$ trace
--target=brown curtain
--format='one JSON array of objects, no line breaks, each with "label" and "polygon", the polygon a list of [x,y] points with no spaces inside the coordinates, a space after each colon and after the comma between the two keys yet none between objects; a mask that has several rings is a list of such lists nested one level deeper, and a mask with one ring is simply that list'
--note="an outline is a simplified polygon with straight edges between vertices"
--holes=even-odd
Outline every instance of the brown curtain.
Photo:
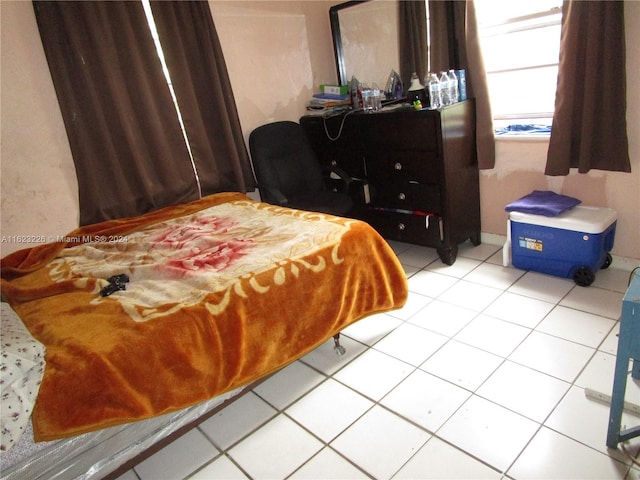
[{"label": "brown curtain", "polygon": [[221,191],[245,191],[254,190],[255,184],[241,129],[235,102],[222,51],[207,1],[152,1],[151,7],[185,127],[198,173],[203,195]]},{"label": "brown curtain", "polygon": [[399,30],[400,34],[399,42],[400,54],[400,75],[406,90],[410,85],[410,79],[413,72],[416,72],[422,83],[427,72],[428,49],[427,34],[426,0],[401,0],[399,3],[399,23],[401,27]]},{"label": "brown curtain", "polygon": [[141,3],[126,1],[64,1],[38,1],[33,4],[45,52],[53,80],[70,144],[79,183],[80,226],[108,219],[137,215],[166,205],[196,199],[198,192],[191,163]]},{"label": "brown curtain", "polygon": [[428,4],[431,42],[430,52],[431,62],[431,71],[436,72],[452,69],[464,69],[466,73],[467,97],[475,99],[476,107],[476,128],[478,164],[480,169],[490,169],[495,167],[495,142],[493,120],[489,98],[486,72],[480,46],[475,9],[473,1],[429,0]]},{"label": "brown curtain", "polygon": [[631,172],[628,148],[626,117],[625,41],[623,1],[564,1],[563,8],[559,68],[554,116],[545,175],[567,175],[570,168],[578,168],[579,173],[585,173],[592,169]]}]

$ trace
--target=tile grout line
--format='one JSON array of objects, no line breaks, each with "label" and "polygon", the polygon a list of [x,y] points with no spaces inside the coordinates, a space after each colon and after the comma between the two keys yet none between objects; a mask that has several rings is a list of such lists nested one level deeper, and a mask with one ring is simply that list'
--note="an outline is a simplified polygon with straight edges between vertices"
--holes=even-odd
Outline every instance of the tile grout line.
[{"label": "tile grout line", "polygon": [[[386,333],[370,345],[365,344],[349,336],[352,341],[364,346],[364,350],[353,357],[347,363],[331,373],[326,373],[310,364],[306,363],[302,358],[297,360],[306,366],[323,375],[324,379],[281,408],[278,408],[261,396],[256,392],[252,390],[251,393],[255,394],[259,399],[274,409],[275,413],[251,431],[225,449],[218,448],[214,441],[203,431],[198,427],[198,429],[205,437],[210,444],[221,452],[215,457],[195,471],[189,474],[187,478],[190,478],[207,465],[211,464],[222,456],[225,456],[245,474],[249,478],[251,478],[248,474],[228,453],[232,448],[248,438],[265,425],[281,414],[293,422],[315,438],[319,440],[323,447],[317,452],[305,461],[291,473],[286,477],[293,475],[319,454],[325,448],[329,448],[335,453],[368,476],[371,476],[357,465],[334,448],[332,447],[331,443],[351,427],[365,415],[377,406],[431,435],[416,451],[392,476],[395,476],[430,440],[434,437],[446,443],[459,451],[498,472],[499,470],[456,445],[438,436],[437,433],[462,407],[471,397],[476,396],[483,399],[522,417],[535,422],[538,426],[535,432],[505,471],[501,473],[504,479],[508,477],[507,473],[515,464],[539,432],[545,427],[554,432],[587,447],[595,452],[602,453],[577,439],[546,426],[545,424],[557,408],[567,397],[572,388],[575,387],[582,389],[576,382],[601,350],[599,350],[615,328],[616,323],[614,323],[609,331],[603,338],[595,348],[558,336],[536,330],[544,319],[571,293],[576,286],[574,285],[566,292],[562,298],[553,303],[554,306],[539,320],[533,328],[525,327],[530,329],[528,333],[507,356],[498,355],[502,360],[500,363],[473,391],[455,384],[443,378],[442,380],[463,389],[471,394],[442,424],[434,433],[424,427],[419,425],[401,414],[380,403],[385,398],[409,377],[419,370],[440,379],[441,377],[421,369],[421,365],[434,355],[445,345],[449,343],[459,332],[485,312],[486,310],[512,286],[522,279],[527,272],[524,272],[521,276],[509,285],[508,287],[500,288],[501,292],[499,296],[472,317],[463,327],[451,336],[445,335],[448,339],[424,360],[420,366],[416,366],[383,351],[376,349],[375,346],[394,331],[399,326],[407,323],[431,332],[441,334],[418,325],[411,324],[409,320],[418,315],[421,310],[425,308],[428,304],[423,307],[406,319],[391,316],[401,322],[392,330]],[[525,365],[522,366],[550,377],[555,378],[569,384],[568,388],[553,407],[549,411],[544,419],[540,422],[514,411],[476,393],[495,373],[498,369],[508,361],[512,362],[520,366],[520,364],[508,358],[534,331],[546,335],[583,346],[592,349],[593,351],[586,362],[570,383],[565,380],[531,368]],[[372,405],[352,422],[338,433],[331,440],[326,442],[318,437],[311,431],[288,414],[286,410],[317,388],[329,381],[333,380],[346,387],[357,394],[371,401]],[[404,363],[413,369],[378,400],[374,400],[361,392],[333,377],[364,354],[372,350]],[[488,259],[493,257],[495,253],[483,260],[473,259],[481,262],[471,270],[461,277],[452,277],[457,279],[450,288],[479,267],[485,263],[493,265]],[[413,274],[423,271],[428,271],[427,267],[437,261],[437,258]],[[494,355],[493,353],[477,347],[470,345],[469,346]],[[437,297],[433,297],[431,301],[437,300],[445,292],[441,292]],[[538,300],[540,298],[532,297],[516,293],[516,295],[520,295]],[[629,465],[627,476],[631,472],[633,467]],[[504,321],[512,324],[516,323],[497,318],[497,320]],[[600,288],[603,290],[614,291],[608,288]],[[410,251],[410,246],[402,252]],[[603,454],[615,460],[617,460],[610,455]],[[577,311],[583,311],[572,307],[565,308],[571,308]],[[424,296],[418,292],[410,292],[419,295]],[[468,282],[476,284],[467,279]],[[594,313],[586,310],[587,313]],[[134,470],[134,474],[139,477]],[[482,283],[476,283],[482,285]]]}]

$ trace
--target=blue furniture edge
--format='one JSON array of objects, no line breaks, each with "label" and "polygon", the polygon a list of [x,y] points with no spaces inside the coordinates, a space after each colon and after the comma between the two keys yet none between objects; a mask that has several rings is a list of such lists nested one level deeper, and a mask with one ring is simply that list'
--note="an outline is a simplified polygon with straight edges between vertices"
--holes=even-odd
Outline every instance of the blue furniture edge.
[{"label": "blue furniture edge", "polygon": [[620,321],[620,330],[619,334],[613,388],[606,445],[610,448],[617,448],[618,443],[640,436],[640,425],[621,431],[621,423],[629,365],[629,361],[633,360],[631,374],[633,379],[640,379],[640,269],[636,269],[633,273],[633,277],[622,302],[622,315]]}]

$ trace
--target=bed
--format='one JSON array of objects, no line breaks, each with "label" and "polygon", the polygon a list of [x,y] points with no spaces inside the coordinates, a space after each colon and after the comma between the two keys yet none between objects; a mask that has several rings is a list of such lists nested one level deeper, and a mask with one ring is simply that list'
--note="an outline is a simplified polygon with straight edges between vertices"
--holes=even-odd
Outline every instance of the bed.
[{"label": "bed", "polygon": [[14,447],[4,445],[2,478],[58,478],[81,478],[102,477],[167,434],[184,427],[252,385],[338,335],[341,329],[366,316],[402,307],[407,297],[407,281],[403,270],[389,245],[365,222],[274,206],[252,200],[243,194],[230,192],[211,195],[191,203],[168,207],[139,217],[109,221],[80,228],[50,243],[14,253],[2,259],[2,298],[29,331],[30,341],[42,344],[45,362],[39,366],[35,356],[33,368],[43,373],[34,388],[38,396],[19,442],[26,453],[5,462]]}]

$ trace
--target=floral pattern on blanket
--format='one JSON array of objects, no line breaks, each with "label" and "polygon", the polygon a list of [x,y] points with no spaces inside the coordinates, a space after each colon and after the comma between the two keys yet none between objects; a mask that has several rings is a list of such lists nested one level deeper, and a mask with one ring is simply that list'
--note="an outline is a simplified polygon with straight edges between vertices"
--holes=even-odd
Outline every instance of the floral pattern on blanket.
[{"label": "floral pattern on blanket", "polygon": [[228,217],[221,217],[214,215],[195,216],[190,223],[168,225],[155,236],[151,235],[149,252],[160,253],[166,259],[158,264],[157,268],[165,277],[182,279],[199,274],[221,271],[231,267],[238,259],[247,254],[253,243],[253,239],[233,238],[221,240],[217,237],[233,229],[239,223]]},{"label": "floral pattern on blanket", "polygon": [[[59,282],[75,279],[80,283],[89,277],[102,279],[96,285],[97,291],[108,284],[106,279],[114,275],[125,273],[130,280],[125,289],[112,294],[109,298],[117,299],[132,319],[142,322],[174,313],[184,307],[199,304],[211,293],[220,293],[216,301],[206,301],[205,305],[211,314],[220,314],[229,303],[231,295],[247,296],[242,280],[249,280],[248,285],[256,292],[266,295],[271,285],[258,282],[255,275],[278,266],[273,272],[271,284],[281,285],[295,280],[302,268],[318,273],[325,269],[327,260],[319,254],[312,262],[304,259],[329,241],[337,241],[330,259],[336,265],[342,261],[339,254],[339,239],[349,228],[348,224],[316,221],[320,214],[287,209],[288,215],[272,216],[273,212],[283,209],[253,202],[236,201],[214,206],[193,214],[153,225],[116,242],[92,242],[63,250],[60,256],[49,265],[50,275]],[[92,303],[105,302],[105,298],[97,296]]]}]

